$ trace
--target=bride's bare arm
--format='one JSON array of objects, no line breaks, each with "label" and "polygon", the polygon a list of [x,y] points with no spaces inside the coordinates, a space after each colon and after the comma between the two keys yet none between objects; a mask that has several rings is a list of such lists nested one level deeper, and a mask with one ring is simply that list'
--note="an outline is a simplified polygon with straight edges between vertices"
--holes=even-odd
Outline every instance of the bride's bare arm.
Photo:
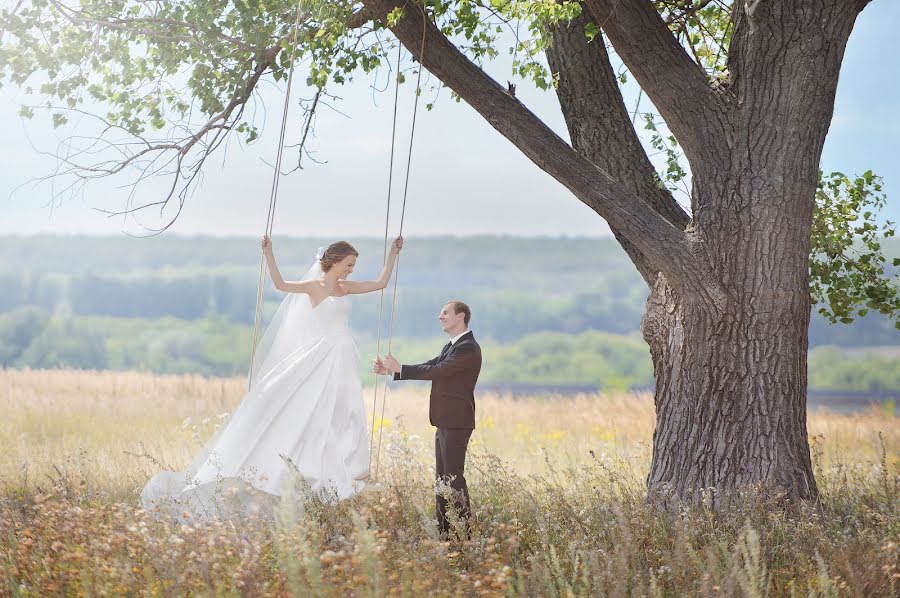
[{"label": "bride's bare arm", "polygon": [[392,246],[389,254],[382,271],[377,280],[371,281],[342,281],[341,285],[347,294],[363,294],[383,289],[386,287],[389,281],[398,255],[403,245],[403,237],[397,237]]},{"label": "bride's bare arm", "polygon": [[309,294],[313,281],[285,281],[282,276],[278,268],[275,258],[271,240],[265,234],[262,239],[262,246],[269,272],[276,289],[286,292]]}]

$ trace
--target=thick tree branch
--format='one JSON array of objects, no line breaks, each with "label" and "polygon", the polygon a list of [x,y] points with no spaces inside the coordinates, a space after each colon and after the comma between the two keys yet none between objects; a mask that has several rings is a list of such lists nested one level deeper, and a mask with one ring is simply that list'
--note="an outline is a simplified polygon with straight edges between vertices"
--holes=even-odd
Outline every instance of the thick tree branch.
[{"label": "thick tree branch", "polygon": [[726,132],[724,103],[721,96],[709,82],[700,65],[690,58],[666,25],[654,4],[649,0],[585,0],[585,4],[612,43],[617,53],[659,110],[671,130],[684,148],[687,159],[693,165],[698,165],[718,151],[718,143],[709,143],[711,134],[724,141]]},{"label": "thick tree branch", "polygon": [[[659,213],[676,227],[683,230],[688,226],[689,216],[677,203],[670,192],[659,184],[659,178],[640,141],[630,118],[604,44],[590,42],[584,33],[586,26],[594,21],[586,11],[568,23],[560,23],[551,30],[552,44],[546,51],[551,69],[558,78],[557,93],[568,128],[573,147],[592,162],[620,181],[635,195],[643,198]],[[658,272],[635,246],[617,230],[613,229],[615,235],[649,286],[656,280]]]},{"label": "thick tree branch", "polygon": [[708,293],[717,305],[725,301],[720,287],[710,280],[706,268],[697,260],[687,235],[620,182],[578,153],[502,87],[468,59],[426,18],[419,5],[401,0],[365,0],[365,5],[387,24],[387,14],[397,7],[403,9],[403,17],[390,29],[420,63],[463,99],[540,168],[562,183],[581,201],[592,208],[641,251],[652,265],[664,274],[674,287]]},{"label": "thick tree branch", "polygon": [[[732,87],[738,97],[738,104],[743,105],[742,98],[754,91],[756,78],[762,73],[785,72],[780,66],[787,62],[800,59],[810,65],[809,80],[798,81],[784,87],[784,91],[794,91],[801,103],[806,94],[821,88],[821,80],[831,81],[830,73],[817,72],[825,63],[830,71],[839,71],[842,62],[844,46],[852,30],[856,18],[871,0],[834,0],[827,2],[816,0],[787,0],[775,3],[748,0],[734,3],[732,10],[733,34],[728,56],[728,69]],[[787,35],[804,38],[805,43],[792,45],[790,57],[772,50],[774,36]],[[818,62],[808,58],[822,54],[824,47],[838,51]]]}]

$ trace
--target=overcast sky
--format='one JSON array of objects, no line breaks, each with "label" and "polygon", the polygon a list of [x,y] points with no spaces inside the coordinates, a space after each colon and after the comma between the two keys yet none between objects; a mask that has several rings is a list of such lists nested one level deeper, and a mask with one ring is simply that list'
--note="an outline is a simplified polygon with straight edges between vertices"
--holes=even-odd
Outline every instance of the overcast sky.
[{"label": "overcast sky", "polygon": [[[432,112],[420,110],[416,130],[405,231],[406,235],[479,234],[599,236],[609,233],[605,223],[527,159],[465,104],[453,102],[445,89]],[[360,80],[335,92],[344,99],[336,105],[343,112],[320,110],[313,148],[323,165],[308,162],[306,169],[281,181],[274,235],[355,237],[383,235],[390,142],[392,94],[372,92],[370,80]],[[895,31],[900,22],[900,2],[876,0],[863,12],[850,39],[840,79],[834,117],[823,155],[823,169],[856,174],[870,168],[884,177],[888,194],[887,218],[900,221],[900,153],[897,146],[900,135],[900,38]],[[39,152],[56,148],[56,135],[41,119],[22,121],[18,116],[20,99],[12,89],[0,89],[0,234],[44,232],[110,234],[140,230],[136,223],[107,218],[91,208],[123,206],[125,192],[109,182],[88,188],[85,197],[48,207],[48,186],[20,185],[51,171],[55,161]],[[265,89],[269,122],[260,141],[246,149],[236,142],[207,166],[205,177],[171,230],[176,234],[257,235],[264,231],[272,174],[269,164],[274,160],[281,106],[277,89]],[[518,97],[567,139],[555,97],[518,81]],[[411,82],[402,88],[394,214],[398,214],[411,113],[413,87]],[[144,197],[151,201],[162,193],[162,182],[151,182],[143,187]],[[505,64],[491,70],[498,80],[510,79]],[[150,227],[161,223],[152,212],[141,218]],[[285,161],[297,160],[289,149]],[[634,101],[634,90],[628,89],[629,103]]]}]

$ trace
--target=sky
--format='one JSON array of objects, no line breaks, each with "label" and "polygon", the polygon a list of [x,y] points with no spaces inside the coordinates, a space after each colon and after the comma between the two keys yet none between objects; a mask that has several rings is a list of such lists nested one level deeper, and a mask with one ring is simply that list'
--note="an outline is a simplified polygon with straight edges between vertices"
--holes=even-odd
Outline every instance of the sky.
[{"label": "sky", "polygon": [[[610,233],[604,221],[538,168],[464,103],[456,103],[445,89],[438,95],[434,111],[418,110],[403,233],[408,236],[500,234],[518,236],[604,236]],[[384,232],[391,133],[392,92],[374,92],[371,79],[360,77],[350,85],[332,90],[341,97],[334,109],[320,109],[312,148],[321,164],[307,161],[304,169],[281,179],[273,235],[353,238],[381,236]],[[884,177],[889,203],[882,217],[900,221],[900,152],[897,147],[900,136],[900,40],[895,28],[900,21],[900,2],[876,0],[860,16],[848,45],[839,83],[833,121],[823,152],[822,169],[857,174],[869,169]],[[145,212],[137,219],[108,218],[96,209],[124,207],[126,192],[113,180],[92,185],[81,197],[49,203],[50,187],[28,182],[52,172],[56,161],[45,153],[56,148],[60,137],[40,118],[24,122],[18,115],[22,97],[9,86],[0,91],[0,233],[135,234],[168,221],[155,212]],[[266,107],[263,136],[249,148],[235,140],[206,166],[204,178],[168,232],[181,235],[256,236],[265,230],[283,96],[282,90],[268,84],[262,91]],[[412,78],[401,90],[395,165],[392,234],[398,230],[413,101]],[[555,96],[516,80],[518,97],[564,138],[568,138]],[[163,195],[163,181],[150,181],[141,187],[141,197],[151,201]],[[508,63],[493,65],[489,71],[500,82],[511,78]],[[626,101],[633,106],[637,91],[632,83],[625,89]],[[433,101],[430,81],[420,102]],[[288,129],[296,132],[299,126],[295,109]],[[285,163],[296,161],[296,152],[286,150]],[[310,92],[298,85],[294,93],[307,96]]]}]

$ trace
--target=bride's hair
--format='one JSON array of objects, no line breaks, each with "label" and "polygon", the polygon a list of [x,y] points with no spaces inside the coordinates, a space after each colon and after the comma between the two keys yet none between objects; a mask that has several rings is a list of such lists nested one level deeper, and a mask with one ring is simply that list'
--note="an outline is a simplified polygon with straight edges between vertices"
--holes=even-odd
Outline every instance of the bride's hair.
[{"label": "bride's hair", "polygon": [[323,272],[327,272],[336,264],[340,262],[348,256],[351,255],[358,257],[359,253],[352,245],[345,241],[338,241],[328,246],[320,260],[321,264],[321,268]]}]

